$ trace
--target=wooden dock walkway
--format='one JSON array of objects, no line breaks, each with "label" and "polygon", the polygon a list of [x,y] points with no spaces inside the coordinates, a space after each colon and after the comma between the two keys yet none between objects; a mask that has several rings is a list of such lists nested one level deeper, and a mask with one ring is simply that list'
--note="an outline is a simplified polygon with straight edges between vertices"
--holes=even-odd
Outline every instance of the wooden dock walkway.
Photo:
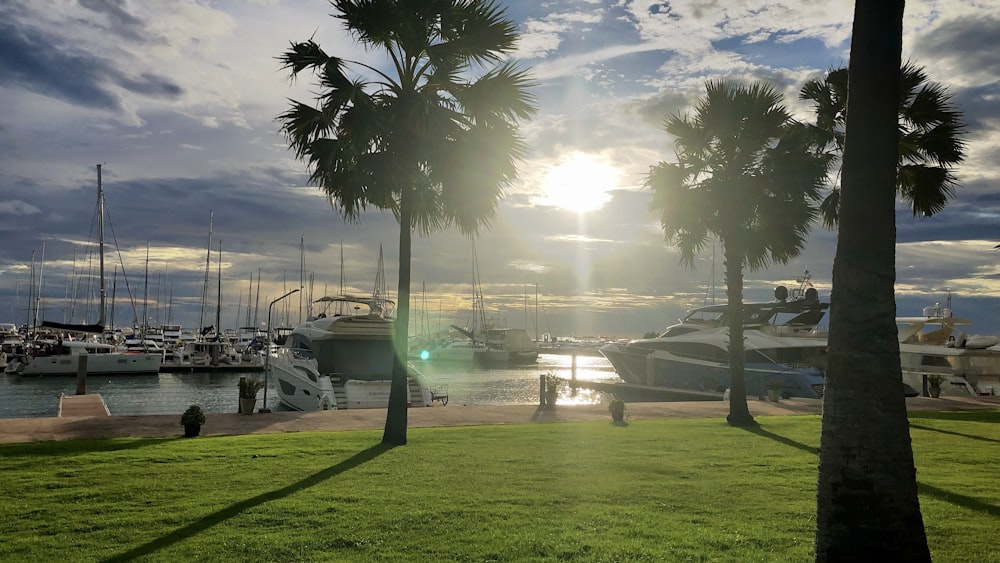
[{"label": "wooden dock walkway", "polygon": [[58,417],[107,417],[111,415],[105,402],[100,394],[72,395],[68,395],[62,394],[60,398],[58,413]]}]

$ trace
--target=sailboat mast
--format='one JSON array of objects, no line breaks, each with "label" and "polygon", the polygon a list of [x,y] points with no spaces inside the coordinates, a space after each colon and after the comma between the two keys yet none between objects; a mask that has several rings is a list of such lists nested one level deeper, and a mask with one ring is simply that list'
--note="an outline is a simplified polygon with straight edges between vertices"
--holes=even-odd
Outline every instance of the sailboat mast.
[{"label": "sailboat mast", "polygon": [[142,320],[140,328],[141,334],[143,338],[147,331],[148,325],[148,276],[149,254],[149,241],[147,241],[146,250],[146,256],[144,274],[144,285],[143,308]]},{"label": "sailboat mast", "polygon": [[243,326],[251,326],[251,303],[253,292],[253,276],[251,271],[249,278],[248,302],[247,306],[246,317],[246,322]]},{"label": "sailboat mast", "polygon": [[212,234],[214,215],[214,211],[210,209],[210,225],[208,239],[206,259],[205,277],[204,279],[199,324],[199,330],[204,331],[204,321],[205,311],[208,295],[210,264],[210,259],[212,243]]},{"label": "sailboat mast", "polygon": [[27,309],[28,317],[25,323],[31,326],[31,335],[33,338],[37,331],[37,312],[32,310],[37,306],[34,298],[35,288],[35,257],[36,251],[32,250],[31,266],[30,275],[29,286],[28,305]]},{"label": "sailboat mast", "polygon": [[[259,268],[257,277],[258,281],[254,309],[254,316],[253,325],[256,329],[258,326],[258,315],[259,305],[261,278],[261,272]],[[270,329],[270,327],[267,328]]]},{"label": "sailboat mast", "polygon": [[116,295],[117,277],[117,264],[115,268],[112,287],[111,303],[110,308],[110,333],[114,336],[115,310]]},{"label": "sailboat mast", "polygon": [[106,318],[106,300],[104,250],[104,200],[102,180],[102,164],[97,164],[98,188],[98,230],[99,252],[99,281],[100,303],[100,311],[98,323],[102,328],[102,334]]},{"label": "sailboat mast", "polygon": [[218,296],[216,312],[216,329],[217,341],[221,341],[222,332],[221,323],[221,313],[222,291],[221,275],[222,259],[222,242],[220,239],[219,244],[218,273]]},{"label": "sailboat mast", "polygon": [[[304,234],[300,236],[300,289],[305,287],[305,269],[304,246]],[[302,324],[303,318],[303,294],[300,290],[299,295],[299,315],[298,324]]]}]

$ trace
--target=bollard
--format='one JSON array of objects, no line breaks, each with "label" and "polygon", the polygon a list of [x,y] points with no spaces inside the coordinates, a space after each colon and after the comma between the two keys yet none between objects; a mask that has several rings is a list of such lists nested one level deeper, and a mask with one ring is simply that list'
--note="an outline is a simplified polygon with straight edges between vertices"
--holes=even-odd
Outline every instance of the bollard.
[{"label": "bollard", "polygon": [[545,378],[545,374],[540,374],[539,379],[539,406],[543,407],[546,406],[545,399],[546,383]]},{"label": "bollard", "polygon": [[[240,400],[241,397],[238,392],[238,399],[237,414],[244,414],[242,411],[242,406]],[[242,375],[239,379],[238,389],[242,389],[245,383],[244,383],[246,378]]]}]

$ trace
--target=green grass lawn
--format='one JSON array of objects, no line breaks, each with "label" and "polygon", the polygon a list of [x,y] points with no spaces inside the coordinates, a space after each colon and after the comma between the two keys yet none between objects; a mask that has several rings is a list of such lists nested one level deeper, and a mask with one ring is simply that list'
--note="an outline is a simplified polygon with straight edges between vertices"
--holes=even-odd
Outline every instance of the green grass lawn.
[{"label": "green grass lawn", "polygon": [[[811,561],[815,519],[815,486],[820,420],[815,416],[759,417],[759,431],[730,428],[721,419],[635,421],[622,427],[602,422],[410,429],[408,446],[388,449],[379,445],[381,431],[327,432],[218,437],[51,442],[0,446],[0,561],[92,561],[115,560],[180,561]],[[910,414],[924,522],[935,561],[999,562],[996,534],[1000,524],[1000,410]]]}]

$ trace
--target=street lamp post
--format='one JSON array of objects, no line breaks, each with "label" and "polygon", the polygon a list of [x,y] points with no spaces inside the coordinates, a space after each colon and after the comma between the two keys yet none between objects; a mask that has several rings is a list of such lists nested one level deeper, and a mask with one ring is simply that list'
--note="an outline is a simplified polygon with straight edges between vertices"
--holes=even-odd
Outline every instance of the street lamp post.
[{"label": "street lamp post", "polygon": [[267,396],[270,368],[271,344],[272,340],[271,335],[271,313],[273,305],[278,302],[299,291],[301,288],[296,288],[270,302],[268,307],[267,328],[268,339],[267,340],[267,347],[265,357],[265,374],[264,397],[263,407],[258,411],[262,413],[271,411],[267,407]]}]

